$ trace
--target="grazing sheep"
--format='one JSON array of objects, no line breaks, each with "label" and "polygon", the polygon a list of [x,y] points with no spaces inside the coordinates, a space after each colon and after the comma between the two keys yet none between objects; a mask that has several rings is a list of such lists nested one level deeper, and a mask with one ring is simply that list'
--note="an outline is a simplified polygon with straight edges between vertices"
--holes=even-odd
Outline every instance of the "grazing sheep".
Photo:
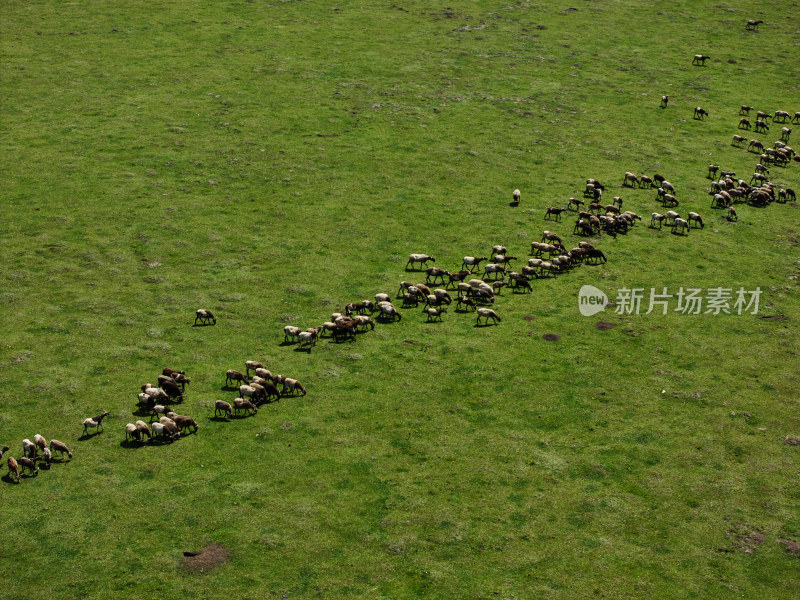
[{"label": "grazing sheep", "polygon": [[477,268],[478,268],[481,262],[488,260],[486,256],[480,257],[465,256],[463,258],[461,268],[467,270],[471,273]]},{"label": "grazing sheep", "polygon": [[[444,277],[450,274],[444,269],[437,267],[431,267],[426,269],[426,283],[435,283],[437,278],[441,280],[441,283],[444,283]],[[431,282],[431,277],[433,281]]]},{"label": "grazing sheep", "polygon": [[[504,255],[496,255],[493,259],[494,263],[504,265],[508,264],[512,261],[518,258],[514,256]],[[554,233],[550,235],[555,235]]]},{"label": "grazing sheep", "polygon": [[606,263],[607,259],[604,253],[600,250],[596,248],[588,248],[586,252],[587,259],[597,259],[599,262]]},{"label": "grazing sheep", "polygon": [[769,174],[769,171],[763,164],[759,163],[755,165],[755,172]]},{"label": "grazing sheep", "polygon": [[402,320],[402,316],[397,310],[391,303],[382,303],[378,305],[382,316],[389,319],[394,320],[395,318],[399,321]]},{"label": "grazing sheep", "polygon": [[158,417],[159,414],[165,414],[170,410],[166,406],[159,404],[152,406],[152,411],[150,416],[151,422]]},{"label": "grazing sheep", "polygon": [[227,388],[232,383],[239,382],[245,384],[249,383],[249,378],[244,374],[235,370],[226,370],[226,380],[225,384]]},{"label": "grazing sheep", "polygon": [[206,309],[198,309],[196,312],[196,317],[194,325],[197,325],[198,319],[203,325],[207,325],[210,320],[215,326],[216,322],[216,319],[212,312]]},{"label": "grazing sheep", "polygon": [[773,122],[778,123],[784,123],[791,118],[790,113],[785,111],[780,110],[776,110],[774,113]]},{"label": "grazing sheep", "polygon": [[292,339],[296,339],[298,335],[302,332],[302,328],[288,325],[284,327],[284,342],[288,342]]},{"label": "grazing sheep", "polygon": [[251,414],[253,415],[257,414],[257,407],[251,402],[249,400],[238,397],[234,399],[234,406],[233,410],[237,415],[239,411],[244,410],[246,416]]},{"label": "grazing sheep", "polygon": [[487,308],[477,308],[477,324],[480,325],[481,323],[481,318],[486,319],[484,324],[488,324],[490,318],[497,324],[502,320],[498,316],[494,310]]},{"label": "grazing sheep", "polygon": [[3,454],[5,454],[10,448],[7,446],[2,446],[4,447],[0,448],[0,458],[2,458]]},{"label": "grazing sheep", "polygon": [[260,386],[257,388],[251,385],[243,385],[239,387],[239,393],[241,397],[246,398],[252,398],[256,403],[261,396],[262,396],[264,388]]},{"label": "grazing sheep", "polygon": [[452,298],[447,290],[439,288],[433,290],[434,294],[440,302],[443,302],[449,305],[452,301]]},{"label": "grazing sheep", "polygon": [[419,303],[419,295],[410,293],[404,293],[403,298],[402,307],[417,307]]},{"label": "grazing sheep", "polygon": [[781,140],[788,142],[792,129],[787,127],[782,127],[781,134]]},{"label": "grazing sheep", "polygon": [[569,209],[565,207],[549,207],[544,215],[544,219],[548,219],[548,217],[552,215],[556,217],[556,221],[560,221],[562,213]]},{"label": "grazing sheep", "polygon": [[456,298],[456,311],[461,311],[463,306],[466,306],[470,308],[474,311],[476,310],[476,306],[475,301],[471,298],[465,295],[461,295]]},{"label": "grazing sheep", "polygon": [[766,121],[759,119],[755,121],[755,132],[758,133],[764,133],[769,130],[769,126],[767,125]]},{"label": "grazing sheep", "polygon": [[166,432],[165,427],[162,423],[158,422],[153,422],[155,423],[151,423],[151,428],[153,436],[156,437],[162,438],[166,436]]},{"label": "grazing sheep", "polygon": [[795,191],[791,188],[786,188],[785,192],[786,192],[787,197],[792,201],[796,201],[796,195]]},{"label": "grazing sheep", "polygon": [[19,465],[17,461],[12,457],[8,457],[7,462],[9,470],[9,476],[15,478],[17,483],[21,482],[20,481],[20,474]]},{"label": "grazing sheep", "polygon": [[753,139],[755,140],[751,140],[749,145],[748,146],[748,151],[750,151],[754,149],[759,152],[764,152],[764,148],[763,143],[758,140]]},{"label": "grazing sheep", "polygon": [[499,274],[501,279],[506,273],[506,269],[502,265],[494,263],[489,263],[485,266],[483,275],[485,279],[489,274],[493,274],[495,280]]},{"label": "grazing sheep", "polygon": [[667,107],[669,99],[668,100],[668,95],[663,95],[662,97],[660,106],[662,109]]},{"label": "grazing sheep", "polygon": [[512,202],[515,204],[519,204],[521,196],[521,193],[519,189],[515,189],[512,194]]},{"label": "grazing sheep", "polygon": [[183,391],[181,387],[176,382],[172,381],[163,381],[160,385],[163,390],[168,395],[170,399],[175,399],[180,402],[184,401],[183,400]]},{"label": "grazing sheep", "polygon": [[732,145],[739,146],[744,143],[748,141],[747,138],[737,135],[733,135],[732,141]]},{"label": "grazing sheep", "polygon": [[674,233],[679,226],[681,229],[681,233],[686,232],[691,229],[689,223],[685,220],[679,217],[678,217],[673,220],[672,230]]},{"label": "grazing sheep", "polygon": [[749,112],[754,109],[754,107],[745,105],[741,105],[740,112],[739,110],[739,115],[749,115]]},{"label": "grazing sheep", "polygon": [[653,181],[648,175],[642,174],[639,178],[639,187],[644,189],[646,185],[649,189],[653,185]]},{"label": "grazing sheep", "polygon": [[69,448],[62,442],[54,439],[50,440],[49,448],[51,451],[55,451],[59,452],[62,459],[65,452],[67,454],[69,459],[71,459],[73,455]]},{"label": "grazing sheep", "polygon": [[714,179],[715,176],[719,169],[718,165],[709,164],[708,167],[708,173],[707,177],[710,179]]},{"label": "grazing sheep", "polygon": [[629,183],[631,187],[636,187],[639,181],[637,176],[631,172],[626,172],[624,175],[624,179],[622,183],[623,188]]},{"label": "grazing sheep", "polygon": [[34,437],[34,443],[39,449],[43,451],[47,448],[47,444],[45,438],[39,434],[35,434]]},{"label": "grazing sheep", "polygon": [[306,394],[306,390],[302,384],[298,380],[286,377],[282,377],[281,381],[283,384],[282,393],[289,395],[294,395],[295,391],[300,391],[304,397]]},{"label": "grazing sheep", "polygon": [[434,257],[424,254],[411,254],[405,268],[407,271],[410,265],[413,270],[415,264],[418,263],[422,266],[426,265],[428,261],[436,262]]},{"label": "grazing sheep", "polygon": [[698,55],[695,55],[692,61],[693,66],[694,65],[698,65],[703,66],[705,65],[705,61],[711,57],[704,55],[700,54],[696,54]]},{"label": "grazing sheep", "polygon": [[445,287],[449,287],[451,284],[456,283],[463,281],[466,277],[472,273],[467,270],[463,270],[456,273],[448,273],[448,281]]},{"label": "grazing sheep", "polygon": [[255,370],[255,376],[257,376],[261,378],[266,379],[272,380],[272,375],[270,371],[262,367],[261,367]]},{"label": "grazing sheep", "polygon": [[432,292],[430,288],[427,285],[419,283],[415,286],[419,291],[419,293],[422,299],[425,296],[430,295]]},{"label": "grazing sheep", "polygon": [[756,118],[762,120],[771,119],[772,115],[763,111],[757,111],[756,116]]},{"label": "grazing sheep", "polygon": [[795,112],[794,116],[791,121],[794,124],[800,124],[800,112]]},{"label": "grazing sheep", "polygon": [[762,20],[750,19],[749,18],[746,24],[746,30],[757,30],[759,25],[764,23],[764,21]]},{"label": "grazing sheep", "polygon": [[704,223],[701,217],[698,213],[694,212],[689,212],[687,220],[690,226],[692,222],[697,222],[701,228],[704,228]]},{"label": "grazing sheep", "polygon": [[671,194],[665,193],[662,198],[663,206],[677,206],[679,203],[676,197]]},{"label": "grazing sheep", "polygon": [[23,456],[29,457],[35,459],[37,455],[37,446],[27,438],[22,440],[23,452]]},{"label": "grazing sheep", "polygon": [[427,321],[435,320],[438,316],[438,320],[441,321],[442,319],[442,314],[447,313],[447,307],[441,307],[437,308],[435,307],[431,307],[426,309],[427,317]]},{"label": "grazing sheep", "polygon": [[586,204],[581,200],[577,199],[573,197],[570,197],[568,203],[567,208],[570,209],[573,205],[575,208],[575,210],[579,210],[582,205]]},{"label": "grazing sheep", "polygon": [[[26,468],[34,475],[32,476],[37,476],[39,471],[38,467],[36,466],[35,461],[31,459],[26,457],[21,457],[18,462],[19,467],[21,467],[23,472]],[[11,468],[10,461],[14,459],[9,458],[9,468]]]},{"label": "grazing sheep", "polygon": [[109,411],[104,411],[103,413],[97,416],[90,418],[85,419],[83,423],[84,427],[83,435],[87,435],[87,429],[91,427],[91,428],[95,428],[95,433],[99,432],[100,427],[102,427],[102,422],[105,417],[109,415]]},{"label": "grazing sheep", "polygon": [[738,128],[741,129],[745,129],[749,130],[752,126],[750,120],[746,118],[742,118],[739,122]]},{"label": "grazing sheep", "polygon": [[52,460],[52,456],[51,452],[49,448],[45,447],[42,452],[42,458],[44,461],[47,469],[50,469]]},{"label": "grazing sheep", "polygon": [[137,420],[134,424],[136,428],[140,435],[147,435],[148,439],[152,439],[152,435],[150,427],[145,422],[141,420]]},{"label": "grazing sheep", "polygon": [[492,249],[491,255],[492,259],[495,255],[499,254],[503,255],[507,253],[507,248],[503,245],[495,245]]},{"label": "grazing sheep", "polygon": [[176,425],[180,430],[185,430],[193,427],[194,433],[198,432],[199,427],[195,420],[190,417],[181,415],[176,415],[172,417],[172,418]]},{"label": "grazing sheep", "polygon": [[299,346],[308,346],[313,347],[316,343],[318,337],[319,331],[316,327],[313,331],[301,331],[298,335]]},{"label": "grazing sheep", "polygon": [[246,375],[249,376],[249,371],[251,370],[255,371],[260,368],[261,369],[265,368],[261,362],[260,362],[249,360],[250,361],[246,361]]},{"label": "grazing sheep", "polygon": [[[174,440],[180,436],[180,432],[175,421],[169,417],[165,416],[160,418],[158,423],[162,426],[164,431],[168,434],[170,438]],[[155,423],[153,425],[155,428]]]},{"label": "grazing sheep", "polygon": [[141,442],[141,433],[133,423],[129,423],[125,425],[126,433],[126,442],[130,439],[134,439],[137,441]]},{"label": "grazing sheep", "polygon": [[375,295],[375,303],[378,304],[381,302],[390,302],[391,300],[390,296],[388,294],[384,293],[379,293]]},{"label": "grazing sheep", "polygon": [[707,116],[709,116],[709,114],[706,110],[699,106],[697,106],[694,110],[694,114],[693,118],[698,119],[702,119]]}]

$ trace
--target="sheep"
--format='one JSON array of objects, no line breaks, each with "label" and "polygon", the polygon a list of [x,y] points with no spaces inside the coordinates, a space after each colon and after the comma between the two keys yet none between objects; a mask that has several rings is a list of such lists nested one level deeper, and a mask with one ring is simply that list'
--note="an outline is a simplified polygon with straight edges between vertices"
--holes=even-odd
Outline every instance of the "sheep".
[{"label": "sheep", "polygon": [[600,262],[605,263],[608,261],[604,253],[600,250],[596,248],[588,248],[587,251],[587,259],[598,259]]},{"label": "sheep", "polygon": [[248,400],[238,397],[234,399],[234,412],[238,414],[239,411],[244,410],[246,416],[249,414],[257,415],[257,407],[253,403]]},{"label": "sheep", "polygon": [[388,294],[384,293],[379,293],[375,295],[375,303],[378,304],[382,302],[390,302],[391,300],[390,296]]},{"label": "sheep", "polygon": [[55,451],[59,452],[62,459],[65,452],[67,454],[69,459],[71,459],[73,455],[71,451],[64,443],[54,439],[50,440],[49,448],[51,451]]},{"label": "sheep", "polygon": [[452,298],[447,290],[439,288],[433,290],[434,294],[440,301],[445,303],[449,305],[452,301]]},{"label": "sheep", "polygon": [[590,212],[593,211],[603,211],[605,207],[604,206],[603,204],[594,202],[589,204],[588,208]]},{"label": "sheep", "polygon": [[778,123],[785,123],[787,119],[791,118],[790,112],[780,110],[776,110],[774,113],[773,122]]},{"label": "sheep", "polygon": [[[21,457],[18,462],[19,467],[21,467],[23,472],[26,468],[34,475],[32,476],[37,476],[39,471],[38,467],[36,466],[35,461],[31,459],[26,457]],[[9,458],[9,468],[11,468],[10,461],[14,459]]]},{"label": "sheep", "polygon": [[499,275],[501,279],[506,273],[506,269],[502,265],[494,263],[489,263],[485,266],[483,275],[485,279],[489,274],[493,274],[495,279]]},{"label": "sheep", "polygon": [[591,225],[588,221],[579,218],[576,222],[573,232],[574,233],[581,235],[591,236],[594,235],[594,230]]},{"label": "sheep", "polygon": [[[501,255],[496,255],[493,259],[493,263],[504,265],[509,264],[512,260],[517,260],[517,256]],[[556,234],[551,234],[554,235]]]},{"label": "sheep", "polygon": [[449,287],[451,284],[460,282],[464,280],[466,276],[471,274],[471,272],[467,270],[463,270],[456,273],[448,273],[448,281],[445,287]]},{"label": "sheep", "polygon": [[492,251],[490,256],[493,258],[495,255],[499,254],[503,255],[507,253],[507,248],[503,245],[497,245],[493,246]]},{"label": "sheep", "polygon": [[739,115],[749,115],[749,112],[754,109],[754,107],[746,105],[741,105],[740,112],[739,110]]},{"label": "sheep", "polygon": [[605,208],[607,214],[610,214],[609,213],[618,215],[620,214],[620,210],[616,205],[612,204],[613,205],[607,205]]},{"label": "sheep", "polygon": [[83,423],[84,425],[84,430],[82,435],[87,435],[87,429],[91,427],[96,429],[96,434],[102,426],[102,422],[105,417],[109,415],[109,411],[104,411],[103,413],[97,416],[90,418],[85,419]]},{"label": "sheep", "polygon": [[757,140],[753,139],[748,146],[748,151],[755,149],[760,152],[764,152],[764,148],[763,143]]},{"label": "sheep", "polygon": [[305,346],[303,345],[313,347],[316,343],[319,331],[316,328],[312,331],[303,331],[298,334],[299,347]]},{"label": "sheep", "polygon": [[635,173],[629,172],[624,173],[624,179],[621,186],[625,187],[629,182],[631,187],[636,187],[638,183],[638,178]]},{"label": "sheep", "polygon": [[786,192],[787,197],[792,201],[796,201],[796,195],[795,191],[791,188],[786,188],[785,192]]},{"label": "sheep", "polygon": [[738,221],[738,216],[734,208],[732,206],[728,208],[728,215],[727,217],[729,221],[734,221],[734,220]]},{"label": "sheep", "polygon": [[552,215],[556,217],[556,221],[560,221],[562,213],[569,209],[565,207],[548,207],[547,211],[545,212],[544,219],[548,219],[549,216]]},{"label": "sheep", "polygon": [[579,208],[585,204],[582,200],[577,199],[573,197],[570,197],[568,203],[567,208],[570,209],[573,205],[575,208],[575,210],[579,210]]},{"label": "sheep", "polygon": [[800,124],[800,112],[795,112],[794,116],[791,121],[794,124]]},{"label": "sheep", "polygon": [[766,121],[759,119],[755,121],[755,132],[758,133],[764,133],[769,130],[769,126],[767,125]]},{"label": "sheep", "polygon": [[42,452],[42,458],[44,461],[47,469],[50,469],[52,461],[52,456],[51,452],[49,448],[45,447]]},{"label": "sheep", "polygon": [[441,280],[441,283],[444,283],[444,277],[450,273],[445,270],[438,267],[430,267],[426,269],[426,283],[431,283],[431,278],[433,279],[432,283],[436,283],[437,278]]},{"label": "sheep", "polygon": [[405,293],[403,296],[403,300],[402,307],[417,307],[419,303],[419,295],[410,293]]},{"label": "sheep", "polygon": [[757,30],[759,25],[763,24],[763,20],[749,19],[748,20],[745,27],[746,30],[753,30],[753,31]]},{"label": "sheep", "polygon": [[749,130],[752,126],[750,120],[744,117],[740,119],[738,126],[739,129],[745,129]]},{"label": "sheep", "polygon": [[151,423],[156,417],[157,419],[159,414],[166,414],[169,410],[166,406],[159,404],[152,406],[151,418]]},{"label": "sheep", "polygon": [[519,189],[515,189],[512,194],[512,202],[515,204],[519,204],[521,196],[521,193]]},{"label": "sheep", "polygon": [[226,381],[225,383],[226,387],[235,382],[239,382],[245,384],[249,383],[249,378],[240,372],[233,370],[226,370]]},{"label": "sheep", "polygon": [[262,396],[264,388],[260,386],[258,388],[254,386],[250,385],[243,385],[239,387],[239,393],[241,397],[245,398],[252,398],[255,402]]},{"label": "sheep", "polygon": [[151,429],[153,437],[162,437],[162,438],[166,436],[166,432],[165,427],[162,423],[158,422],[153,422],[155,423],[151,423]]},{"label": "sheep", "polygon": [[4,447],[0,448],[0,458],[2,458],[3,454],[5,454],[10,448],[7,446],[2,446]]},{"label": "sheep", "polygon": [[136,428],[140,435],[147,435],[148,439],[152,439],[152,434],[149,426],[145,422],[141,420],[137,420],[134,424]]},{"label": "sheep", "polygon": [[593,197],[595,192],[595,185],[592,183],[587,183],[583,192],[583,196],[586,198],[587,197]]},{"label": "sheep", "polygon": [[27,438],[22,440],[23,452],[23,456],[29,457],[35,459],[37,455],[37,446]]},{"label": "sheep", "polygon": [[643,189],[646,185],[649,189],[653,185],[653,181],[648,175],[642,174],[639,178],[639,187]]},{"label": "sheep", "polygon": [[763,164],[759,163],[755,165],[755,172],[769,174],[769,171]]},{"label": "sheep", "polygon": [[[409,288],[414,287],[414,283],[407,281],[401,281],[399,289],[397,295],[398,298],[402,297],[405,292],[408,292]],[[379,306],[383,302],[391,302],[388,300],[384,301],[377,302]]]},{"label": "sheep", "polygon": [[477,308],[477,324],[481,326],[481,318],[486,319],[484,324],[488,324],[490,318],[497,324],[502,320],[498,316],[494,310],[487,308]]},{"label": "sheep", "polygon": [[689,223],[685,220],[679,217],[678,217],[673,220],[672,230],[674,233],[679,226],[682,234],[684,230],[687,230],[687,235],[690,228]]},{"label": "sheep", "polygon": [[669,99],[668,100],[668,95],[662,95],[661,103],[660,106],[662,109],[667,107]]},{"label": "sheep", "polygon": [[792,129],[787,127],[782,127],[781,132],[781,140],[785,141],[789,141],[789,138],[792,131]]},{"label": "sheep", "polygon": [[263,363],[259,362],[250,360],[245,362],[246,370],[246,375],[249,376],[250,370],[256,371],[258,369],[264,369]]},{"label": "sheep", "polygon": [[290,395],[294,395],[295,391],[299,390],[304,397],[306,394],[306,390],[302,384],[298,380],[286,377],[282,377],[282,381],[283,385],[282,392],[284,394]]},{"label": "sheep", "polygon": [[177,383],[173,381],[165,381],[161,383],[161,388],[166,392],[170,399],[175,399],[179,401],[183,401],[183,391]]},{"label": "sheep", "polygon": [[272,375],[270,371],[262,367],[261,367],[255,370],[255,376],[257,376],[261,378],[266,379],[272,380]]},{"label": "sheep", "polygon": [[370,316],[366,315],[356,315],[354,318],[356,328],[363,327],[364,331],[366,330],[366,327],[371,327],[369,328],[374,331],[375,325]]},{"label": "sheep", "polygon": [[402,320],[402,316],[392,304],[388,303],[389,304],[379,304],[381,315],[385,318],[393,320]]},{"label": "sheep", "polygon": [[301,333],[302,329],[298,327],[288,325],[284,327],[284,342],[290,342],[292,338],[296,340],[298,335]]},{"label": "sheep", "polygon": [[438,316],[439,321],[443,320],[442,319],[442,315],[448,311],[446,307],[435,308],[437,307],[431,307],[426,309],[427,317],[427,321],[435,320]]},{"label": "sheep", "polygon": [[210,310],[204,309],[198,309],[196,312],[196,316],[195,320],[194,325],[197,325],[198,319],[203,325],[207,325],[209,320],[215,325],[216,323],[216,318]]},{"label": "sheep", "polygon": [[692,222],[697,222],[701,228],[704,228],[704,223],[701,217],[698,213],[694,212],[689,212],[687,220],[691,228]]},{"label": "sheep", "polygon": [[144,399],[140,393],[139,398],[139,402],[140,406],[148,406],[155,403],[163,403],[169,401],[169,396],[166,391],[157,387],[150,386],[148,387],[144,387],[142,393],[148,397]]},{"label": "sheep", "polygon": [[692,64],[695,65],[705,66],[705,61],[711,57],[704,55],[700,54],[696,54],[692,60]]},{"label": "sheep", "polygon": [[133,423],[129,423],[125,425],[126,433],[126,442],[130,439],[134,439],[141,442],[141,434],[137,428]]},{"label": "sheep", "polygon": [[428,261],[435,262],[435,257],[424,254],[411,254],[405,268],[408,270],[410,266],[413,270],[415,263],[420,263],[420,265],[425,266]]},{"label": "sheep", "polygon": [[476,306],[475,301],[471,298],[465,295],[461,295],[456,298],[456,311],[461,311],[463,306],[466,306],[470,308],[474,311],[476,310]]},{"label": "sheep", "polygon": [[699,106],[697,106],[694,110],[694,114],[693,118],[698,119],[702,119],[707,116],[709,116],[709,114],[706,110]]},{"label": "sheep", "polygon": [[743,143],[748,141],[747,138],[737,135],[733,135],[732,140],[732,145],[739,147]]},{"label": "sheep", "polygon": [[193,428],[195,433],[198,431],[199,427],[195,420],[190,417],[181,415],[176,415],[172,417],[172,418],[178,428],[182,430]]},{"label": "sheep", "polygon": [[39,434],[35,434],[34,437],[34,443],[39,449],[43,451],[47,449],[47,444],[45,438]]},{"label": "sheep", "polygon": [[19,465],[17,461],[12,457],[8,457],[7,462],[9,470],[9,476],[15,478],[17,483],[21,482],[20,481],[20,474]]},{"label": "sheep", "polygon": [[676,197],[671,194],[665,193],[662,198],[663,204],[666,208],[667,205],[672,206],[677,206],[679,203]]},{"label": "sheep", "polygon": [[467,270],[471,273],[477,268],[481,262],[488,260],[486,256],[479,257],[465,256],[463,258],[461,268]]},{"label": "sheep", "polygon": [[[166,417],[161,417],[158,423],[163,427],[163,431],[167,433],[171,439],[175,439],[180,437],[180,432],[175,421],[171,418],[164,416]],[[155,423],[153,425],[155,428]]]}]

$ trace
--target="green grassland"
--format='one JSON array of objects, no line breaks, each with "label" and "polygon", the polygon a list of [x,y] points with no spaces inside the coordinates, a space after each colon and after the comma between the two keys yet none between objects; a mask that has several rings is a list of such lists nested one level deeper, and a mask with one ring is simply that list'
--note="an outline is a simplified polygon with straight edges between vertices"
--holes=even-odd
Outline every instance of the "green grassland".
[{"label": "green grassland", "polygon": [[[800,222],[797,204],[737,205],[738,223],[709,208],[707,165],[714,162],[748,180],[758,156],[731,146],[741,103],[771,112],[800,110],[799,19],[791,2],[621,1],[523,2],[133,2],[1,2],[0,37],[0,265],[0,442],[19,457],[21,439],[39,433],[71,445],[75,458],[14,485],[1,469],[3,598],[797,598],[798,561],[782,540],[800,541],[799,453],[784,437],[798,435]],[[483,255],[500,242],[522,261],[546,228],[577,244],[572,217],[544,222],[544,210],[579,195],[588,176],[599,179],[645,220],[627,234],[593,239],[609,261],[533,282],[533,293],[498,296],[499,326],[475,327],[475,316],[450,310],[441,323],[428,323],[419,309],[344,344],[323,340],[309,353],[283,343],[283,325],[317,326],[347,303],[397,291],[399,281],[425,279],[403,269],[410,252],[433,254],[437,265],[456,271],[464,255]],[[762,288],[759,314],[579,314],[578,289],[589,283],[614,298],[619,288]],[[185,370],[192,382],[179,412],[198,419],[200,430],[172,444],[126,445],[123,425],[136,419],[136,393],[166,366]],[[232,400],[223,373],[251,359],[303,382],[309,393],[263,406],[255,417],[213,420],[214,399]],[[684,236],[647,228],[656,192],[621,187],[624,172],[662,173],[676,186],[680,212],[699,211],[707,225]],[[201,574],[181,568],[181,555],[214,542],[229,548],[230,561]],[[800,165],[771,168],[772,180],[798,190]],[[108,409],[104,432],[83,440],[82,420]],[[216,312],[216,327],[191,327],[200,306]],[[743,133],[771,145],[781,126],[765,134]],[[744,31],[748,17],[765,20],[757,32]],[[690,65],[695,53],[711,55],[704,68]],[[703,122],[691,117],[698,104],[711,113]],[[509,207],[513,188],[522,189],[521,205]],[[600,331],[599,319],[618,326]]]}]

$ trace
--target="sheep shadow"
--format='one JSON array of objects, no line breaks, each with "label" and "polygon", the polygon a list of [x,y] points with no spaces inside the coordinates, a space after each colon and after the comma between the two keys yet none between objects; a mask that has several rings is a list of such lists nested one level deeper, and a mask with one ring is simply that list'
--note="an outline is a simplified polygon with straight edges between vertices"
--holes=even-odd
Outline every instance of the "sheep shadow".
[{"label": "sheep shadow", "polygon": [[[226,384],[220,388],[220,391],[227,392],[234,392],[238,393],[239,391],[239,386],[230,386]],[[241,384],[244,385],[246,384]]]},{"label": "sheep shadow", "polygon": [[510,208],[511,207],[518,207],[520,203],[516,201],[513,201],[509,203]]},{"label": "sheep shadow", "polygon": [[93,433],[82,433],[77,439],[78,442],[80,442],[88,440],[93,438],[99,435],[103,431],[97,431]]},{"label": "sheep shadow", "polygon": [[314,346],[299,346],[294,349],[294,352],[304,352],[308,354],[310,354],[313,347]]},{"label": "sheep shadow", "polygon": [[142,447],[146,444],[151,443],[152,438],[148,441],[140,441],[133,439],[125,439],[120,442],[120,447],[128,449],[137,449]]},{"label": "sheep shadow", "polygon": [[204,327],[215,326],[215,323],[195,323],[191,326],[194,327]]},{"label": "sheep shadow", "polygon": [[673,229],[670,233],[673,235],[684,237],[684,236],[688,237],[688,232],[682,231],[678,231],[677,229]]},{"label": "sheep shadow", "polygon": [[498,323],[490,322],[488,323],[477,323],[472,327],[477,328],[482,328],[490,326],[497,326],[500,324]]},{"label": "sheep shadow", "polygon": [[279,344],[280,347],[284,347],[294,345],[298,343],[297,341],[289,341],[285,340]]},{"label": "sheep shadow", "polygon": [[230,417],[215,415],[216,416],[212,416],[208,417],[208,420],[214,422],[230,422],[230,421],[234,416],[235,415],[231,415]]}]

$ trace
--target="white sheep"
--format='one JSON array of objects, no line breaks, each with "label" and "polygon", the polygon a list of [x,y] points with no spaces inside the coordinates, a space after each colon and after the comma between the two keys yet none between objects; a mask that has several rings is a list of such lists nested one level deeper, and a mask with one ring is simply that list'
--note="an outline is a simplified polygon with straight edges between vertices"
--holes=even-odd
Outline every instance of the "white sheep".
[{"label": "white sheep", "polygon": [[216,324],[216,318],[210,310],[204,309],[197,309],[196,314],[195,325],[197,325],[198,320],[203,324],[208,324],[209,320]]},{"label": "white sheep", "polygon": [[681,234],[683,231],[687,231],[687,235],[690,227],[688,222],[680,217],[676,217],[673,221],[672,229],[673,233],[679,226],[681,229]]},{"label": "white sheep", "polygon": [[232,408],[231,404],[225,401],[219,400],[215,400],[215,418],[220,413],[229,417],[231,416],[232,412]]},{"label": "white sheep", "polygon": [[26,438],[22,440],[23,452],[23,456],[32,458],[36,458],[37,452],[37,448],[35,444],[31,440]]},{"label": "white sheep", "polygon": [[416,263],[420,263],[421,266],[425,266],[428,261],[436,262],[434,257],[426,254],[411,254],[408,261],[406,265],[406,270],[410,265],[412,269]]},{"label": "white sheep", "polygon": [[481,318],[485,318],[485,324],[488,324],[489,319],[493,319],[495,323],[499,323],[501,320],[498,316],[494,310],[486,308],[477,308],[477,324],[480,325],[481,323]]},{"label": "white sheep", "polygon": [[388,294],[384,293],[379,293],[375,295],[375,301],[376,305],[380,303],[381,302],[390,302],[391,298]]}]

